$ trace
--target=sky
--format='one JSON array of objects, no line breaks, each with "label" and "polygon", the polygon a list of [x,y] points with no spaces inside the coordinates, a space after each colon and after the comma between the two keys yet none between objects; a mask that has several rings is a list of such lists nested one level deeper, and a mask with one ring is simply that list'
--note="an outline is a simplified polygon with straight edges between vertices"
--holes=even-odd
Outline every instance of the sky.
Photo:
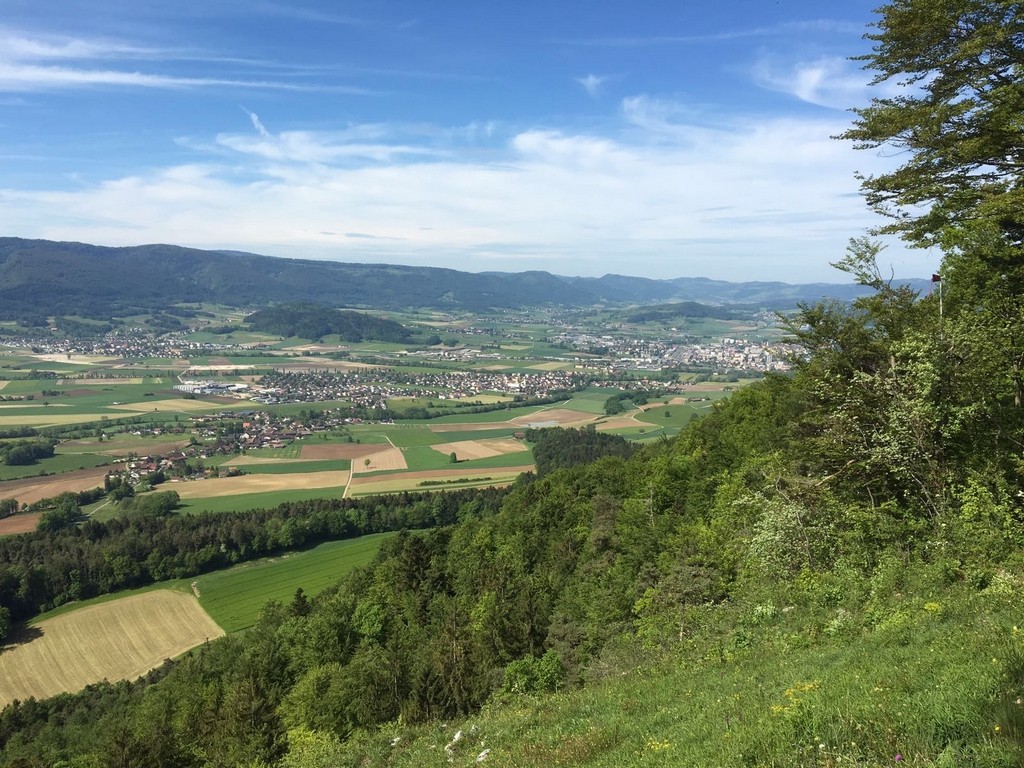
[{"label": "sky", "polygon": [[[321,1],[249,0],[0,0],[0,235],[122,246],[158,242],[296,258],[450,267],[470,271],[546,271],[565,275],[849,282],[828,264],[843,257],[848,242],[883,222],[865,207],[855,174],[884,172],[899,160],[831,138],[850,126],[851,109],[883,94],[852,56],[864,54],[877,0],[821,3],[808,0],[558,0]],[[897,277],[926,277],[939,266],[937,252],[908,250],[893,240],[879,261]]]}]

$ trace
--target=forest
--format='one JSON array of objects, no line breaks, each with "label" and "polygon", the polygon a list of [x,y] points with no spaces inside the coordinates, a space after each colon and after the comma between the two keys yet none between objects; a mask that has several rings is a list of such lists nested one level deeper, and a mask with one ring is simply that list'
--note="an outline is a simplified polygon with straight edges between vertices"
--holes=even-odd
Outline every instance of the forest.
[{"label": "forest", "polygon": [[[837,266],[870,291],[855,301],[806,304],[788,320],[789,331],[805,350],[790,376],[771,375],[732,394],[674,438],[629,451],[575,445],[577,435],[554,444],[539,476],[527,476],[507,493],[466,492],[337,509],[328,503],[220,518],[143,517],[0,543],[0,563],[7,570],[2,594],[23,616],[67,598],[68,584],[46,585],[45,562],[66,556],[68,572],[98,568],[99,588],[218,564],[251,547],[294,545],[309,529],[339,533],[413,527],[384,544],[375,561],[315,598],[268,604],[253,630],[213,642],[135,683],[105,684],[43,702],[16,703],[0,713],[1,758],[11,766],[367,766],[435,764],[574,765],[1017,766],[1024,760],[1024,548],[1024,465],[1024,211],[1019,159],[1024,147],[1024,14],[1018,4],[996,0],[894,0],[882,7],[866,63],[880,83],[897,80],[910,89],[857,110],[845,138],[867,148],[898,149],[905,159],[897,171],[861,180],[868,203],[887,216],[885,231],[943,252],[935,291],[925,294],[885,279],[879,241],[855,237]],[[93,560],[96,545],[119,534],[130,527],[137,547]],[[637,687],[601,717],[592,716],[601,701]],[[661,729],[633,730],[642,712]],[[100,560],[128,570],[103,575]],[[494,736],[485,744],[468,723]],[[466,739],[481,751],[459,752]]]}]

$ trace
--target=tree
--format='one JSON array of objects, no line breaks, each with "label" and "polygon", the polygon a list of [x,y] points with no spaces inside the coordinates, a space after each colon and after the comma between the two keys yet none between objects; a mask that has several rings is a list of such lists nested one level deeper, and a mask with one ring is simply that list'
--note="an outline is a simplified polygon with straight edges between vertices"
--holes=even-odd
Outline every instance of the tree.
[{"label": "tree", "polygon": [[853,126],[841,136],[861,148],[880,149],[903,160],[895,171],[861,179],[866,200],[873,209],[891,219],[880,231],[899,235],[912,246],[939,246],[945,251],[941,275],[945,301],[944,316],[934,335],[938,337],[936,392],[947,412],[940,425],[942,441],[961,452],[961,461],[1000,469],[1009,477],[1024,440],[1024,120],[1024,6],[1009,0],[892,0],[880,9],[871,53],[859,58],[875,73],[873,84],[895,86],[899,91],[857,110]]},{"label": "tree", "polygon": [[1019,120],[1024,108],[1024,11],[1019,3],[1008,0],[894,0],[881,8],[877,31],[866,36],[876,42],[871,53],[858,58],[876,73],[872,84],[896,84],[899,95],[873,99],[868,107],[857,109],[854,126],[841,135],[863,148],[894,150],[906,160],[897,170],[861,180],[869,206],[893,220],[884,230],[898,233],[914,245],[950,245],[949,235],[957,242],[961,227],[980,221],[995,222],[1013,245],[1024,245],[1024,121]]}]

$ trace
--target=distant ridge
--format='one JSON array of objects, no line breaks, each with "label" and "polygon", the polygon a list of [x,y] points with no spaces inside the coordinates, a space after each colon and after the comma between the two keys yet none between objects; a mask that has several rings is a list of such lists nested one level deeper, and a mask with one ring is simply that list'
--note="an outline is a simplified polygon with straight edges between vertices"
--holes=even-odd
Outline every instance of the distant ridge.
[{"label": "distant ridge", "polygon": [[[279,258],[234,251],[201,250],[163,244],[120,247],[0,237],[0,320],[47,314],[106,318],[156,310],[182,302],[208,302],[238,307],[304,301],[339,307],[386,309],[415,308],[481,310],[552,306],[626,305],[678,301],[754,304],[778,309],[792,306],[798,301],[813,301],[826,297],[847,301],[864,292],[859,286],[834,284],[737,283],[701,278],[652,279],[611,274],[598,278],[556,276],[542,270],[517,273],[469,273],[451,269]],[[927,280],[906,281],[916,288],[927,290]]]}]

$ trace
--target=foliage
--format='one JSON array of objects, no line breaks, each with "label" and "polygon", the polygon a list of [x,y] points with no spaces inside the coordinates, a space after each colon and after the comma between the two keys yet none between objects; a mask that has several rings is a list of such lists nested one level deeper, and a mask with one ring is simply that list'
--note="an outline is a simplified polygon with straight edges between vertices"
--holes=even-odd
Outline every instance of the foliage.
[{"label": "foliage", "polygon": [[286,337],[295,336],[310,339],[318,339],[330,334],[338,334],[344,341],[355,342],[370,340],[402,342],[408,339],[410,332],[399,323],[348,310],[338,310],[316,304],[302,303],[283,305],[261,309],[247,316],[245,322],[251,330]]}]

